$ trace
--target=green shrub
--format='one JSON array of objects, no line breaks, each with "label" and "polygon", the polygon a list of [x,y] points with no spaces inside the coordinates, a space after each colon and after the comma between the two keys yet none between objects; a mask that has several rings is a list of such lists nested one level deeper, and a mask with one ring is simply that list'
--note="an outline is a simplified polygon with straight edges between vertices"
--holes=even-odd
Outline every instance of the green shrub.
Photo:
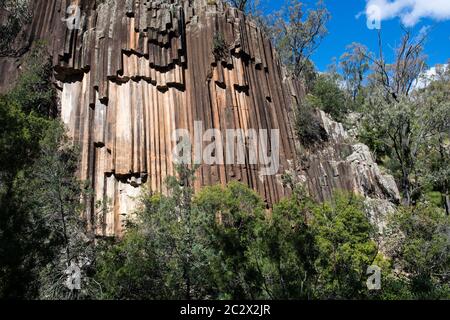
[{"label": "green shrub", "polygon": [[334,120],[341,122],[345,119],[345,114],[349,111],[348,104],[348,100],[344,91],[339,86],[338,80],[330,75],[324,74],[320,74],[317,78],[314,83],[311,93],[313,95],[317,98],[320,103],[318,103],[317,107],[329,114]]},{"label": "green shrub", "polygon": [[308,148],[319,145],[324,142],[328,141],[328,136],[326,130],[325,130],[317,113],[316,114],[316,109],[320,108],[321,102],[315,97],[309,94],[302,105],[297,106],[297,110],[296,114],[295,125],[296,134],[302,145]]},{"label": "green shrub", "polygon": [[55,95],[55,91],[51,81],[53,69],[45,43],[41,42],[36,42],[32,50],[28,53],[22,66],[22,70],[16,85],[8,94],[9,98],[19,104],[24,112],[28,113],[32,111],[44,117],[52,116],[56,116]]},{"label": "green shrub", "polygon": [[219,61],[226,57],[227,55],[227,45],[225,41],[224,36],[222,33],[219,32],[214,35],[213,42],[213,54],[216,60]]},{"label": "green shrub", "polygon": [[0,25],[0,56],[17,56],[20,52],[19,48],[14,48],[14,42],[16,38],[19,34],[24,24],[28,22],[31,18],[31,13],[30,9],[29,0],[0,0],[0,8],[8,12],[7,19],[4,23]]}]

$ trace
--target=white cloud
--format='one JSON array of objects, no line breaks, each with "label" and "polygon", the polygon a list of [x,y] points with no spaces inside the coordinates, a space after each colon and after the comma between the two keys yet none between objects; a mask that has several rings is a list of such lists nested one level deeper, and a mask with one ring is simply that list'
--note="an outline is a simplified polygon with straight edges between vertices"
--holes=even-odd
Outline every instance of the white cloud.
[{"label": "white cloud", "polygon": [[433,81],[438,79],[438,75],[437,68],[441,68],[445,71],[449,66],[448,64],[444,64],[437,67],[432,67],[424,72],[416,81],[415,86],[414,84],[414,89],[421,89],[426,87]]},{"label": "white cloud", "polygon": [[[429,18],[440,21],[450,19],[450,0],[367,0],[366,12],[367,18],[371,20],[386,20],[399,17],[404,25],[409,27],[414,25],[423,18]],[[373,10],[374,7],[380,10]]]}]

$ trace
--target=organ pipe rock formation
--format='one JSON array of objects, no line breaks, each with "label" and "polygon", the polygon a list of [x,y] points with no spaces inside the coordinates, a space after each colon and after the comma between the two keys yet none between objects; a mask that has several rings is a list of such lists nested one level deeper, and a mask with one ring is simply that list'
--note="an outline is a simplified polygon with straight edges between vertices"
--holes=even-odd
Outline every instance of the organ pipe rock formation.
[{"label": "organ pipe rock formation", "polygon": [[[247,184],[264,198],[268,208],[291,193],[282,183],[282,174],[289,170],[302,177],[311,194],[319,200],[331,198],[333,188],[341,188],[366,195],[368,189],[381,198],[395,198],[398,193],[394,186],[383,188],[386,183],[373,160],[364,152],[359,152],[354,148],[355,158],[363,154],[366,158],[346,159],[336,156],[343,144],[333,139],[325,151],[307,155],[309,160],[307,167],[300,162],[299,145],[293,130],[294,108],[304,97],[303,86],[299,82],[288,79],[269,39],[254,22],[240,11],[225,4],[219,0],[36,0],[31,2],[33,17],[19,34],[20,40],[14,43],[26,52],[35,40],[43,40],[46,44],[53,63],[58,90],[60,115],[68,130],[69,135],[80,147],[81,156],[79,174],[81,180],[89,181],[94,192],[93,200],[85,213],[90,225],[101,236],[115,236],[123,233],[125,220],[136,208],[136,199],[144,186],[155,192],[165,192],[164,178],[175,173],[172,132],[176,129],[186,129],[194,137],[194,124],[201,121],[204,130],[217,129],[225,135],[226,129],[280,130],[279,152],[281,157],[277,174],[264,176],[260,174],[263,165],[249,162],[249,146],[246,140],[246,163],[202,164],[197,173],[195,188],[237,180]],[[0,58],[0,91],[5,92],[18,75],[22,56]],[[322,120],[330,136],[339,124],[327,125],[331,121],[323,114]],[[105,201],[110,209],[99,214],[95,203]],[[269,152],[274,141],[267,141]],[[225,148],[215,151],[225,154]]]}]

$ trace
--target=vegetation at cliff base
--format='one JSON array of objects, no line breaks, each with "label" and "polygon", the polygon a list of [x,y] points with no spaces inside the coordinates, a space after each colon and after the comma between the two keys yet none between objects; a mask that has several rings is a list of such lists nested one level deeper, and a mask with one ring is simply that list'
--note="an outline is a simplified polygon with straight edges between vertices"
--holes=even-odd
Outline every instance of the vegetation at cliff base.
[{"label": "vegetation at cliff base", "polygon": [[[270,215],[265,209],[261,197],[243,184],[233,182],[226,186],[208,186],[195,195],[191,187],[193,171],[180,167],[179,178],[169,178],[170,191],[168,197],[148,192],[142,196],[142,208],[131,222],[124,238],[101,252],[97,259],[97,280],[104,290],[100,298],[113,299],[404,299],[449,298],[450,290],[448,283],[449,252],[448,230],[450,221],[443,211],[430,204],[413,209],[402,209],[392,214],[390,228],[384,232],[388,243],[381,246],[376,240],[376,227],[370,222],[369,211],[362,198],[349,194],[336,194],[332,202],[318,203],[309,198],[301,188],[297,188],[292,196],[276,205]],[[382,288],[376,292],[367,289],[367,268],[374,264],[382,267]]]},{"label": "vegetation at cliff base", "polygon": [[[146,189],[144,183],[135,210],[128,215],[123,233],[114,237],[101,237],[95,231],[97,221],[87,208],[93,206],[92,181],[80,181],[80,147],[68,137],[65,126],[59,119],[58,100],[52,63],[45,43],[36,41],[25,54],[14,46],[23,22],[28,16],[28,1],[0,0],[0,8],[16,9],[0,27],[0,57],[21,56],[20,75],[9,92],[0,96],[0,299],[85,300],[159,300],[281,300],[316,299],[348,300],[450,299],[450,65],[437,67],[435,78],[423,79],[427,66],[423,48],[427,33],[415,35],[405,28],[392,56],[382,53],[372,53],[363,44],[351,43],[346,52],[324,72],[318,72],[311,58],[328,32],[327,26],[332,16],[320,0],[314,8],[307,9],[300,1],[291,1],[270,19],[260,14],[253,1],[231,0],[232,5],[249,13],[272,41],[280,67],[280,76],[304,89],[302,97],[292,97],[292,127],[296,137],[292,139],[306,157],[328,152],[333,136],[325,129],[324,116],[328,123],[340,122],[353,129],[348,140],[367,145],[381,170],[392,175],[401,193],[398,200],[392,198],[385,216],[376,216],[368,198],[336,189],[328,198],[313,194],[295,173],[286,171],[280,179],[286,195],[279,203],[268,203],[254,190],[238,181],[194,189],[197,167],[178,165],[175,175],[166,178],[164,194]],[[222,32],[211,36],[216,63],[230,55],[237,59],[232,43],[226,43]],[[381,270],[380,287],[370,289],[368,267],[378,266]],[[239,99],[247,99],[252,89],[250,85],[246,92],[239,92]],[[109,210],[107,203],[97,203],[96,209]],[[274,103],[269,97],[261,97],[262,103]],[[252,58],[246,57],[244,64],[253,64]],[[258,66],[260,74],[270,72]],[[224,93],[220,99],[228,101],[228,95]],[[208,6],[216,5],[216,1],[207,1]],[[74,283],[71,272],[78,272]],[[363,188],[371,182],[362,181]],[[272,115],[264,117],[270,123]]]},{"label": "vegetation at cliff base", "polygon": [[54,97],[55,93],[50,80],[51,67],[44,43],[37,43],[27,57],[20,77],[15,87],[6,95],[0,97],[0,269],[0,298],[56,299],[75,298],[84,294],[71,292],[65,285],[67,277],[65,271],[71,262],[89,261],[93,242],[86,235],[86,222],[81,217],[82,207],[80,200],[83,193],[82,183],[76,180],[78,161],[78,153],[72,143],[66,139],[64,126],[53,116],[55,106]]}]

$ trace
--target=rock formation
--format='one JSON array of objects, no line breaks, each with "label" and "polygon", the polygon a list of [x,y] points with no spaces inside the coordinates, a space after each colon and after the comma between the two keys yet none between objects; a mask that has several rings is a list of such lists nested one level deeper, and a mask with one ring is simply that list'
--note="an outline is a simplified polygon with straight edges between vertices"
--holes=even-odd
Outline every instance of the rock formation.
[{"label": "rock formation", "polygon": [[328,137],[327,141],[312,150],[304,150],[300,154],[300,171],[298,175],[300,179],[306,185],[309,192],[316,200],[323,201],[331,198],[336,191],[341,190],[348,191],[364,197],[370,220],[378,229],[380,235],[385,227],[387,215],[395,210],[395,204],[400,203],[400,194],[394,178],[390,175],[383,172],[377,164],[367,145],[358,142],[348,131],[344,129],[343,125],[332,120],[322,111],[318,111],[320,122]]},{"label": "rock formation", "polygon": [[[205,130],[213,128],[223,132],[227,129],[275,129],[280,131],[280,166],[277,175],[261,176],[261,166],[249,163],[248,140],[245,164],[201,165],[197,175],[196,187],[237,180],[244,182],[262,195],[269,207],[290,193],[282,186],[281,175],[287,170],[301,172],[311,193],[320,200],[330,198],[333,189],[338,188],[395,199],[398,195],[394,182],[381,174],[365,146],[344,144],[345,133],[340,125],[331,121],[322,114],[323,123],[330,136],[335,137],[327,147],[315,154],[309,154],[307,163],[302,169],[292,125],[294,101],[303,98],[303,86],[283,78],[283,69],[270,41],[253,22],[245,17],[242,12],[225,5],[219,0],[72,0],[35,0],[33,4],[33,20],[23,31],[25,48],[38,38],[46,41],[55,69],[55,77],[59,89],[61,118],[67,126],[69,134],[81,148],[80,178],[91,182],[95,197],[86,214],[89,222],[100,235],[112,236],[122,233],[124,220],[135,208],[135,199],[144,184],[153,191],[164,192],[164,178],[175,173],[172,151],[176,143],[172,138],[173,129],[186,129],[193,135],[195,122],[200,120]],[[21,62],[19,58],[0,58],[1,86],[4,90],[13,79]],[[106,214],[96,214],[95,203],[100,200],[108,200],[111,209]],[[74,15],[80,8],[80,19],[71,20]]]},{"label": "rock formation", "polygon": [[301,177],[306,183],[311,193],[319,200],[325,200],[330,198],[335,190],[346,190],[363,196],[367,198],[382,199],[386,199],[393,203],[398,203],[400,200],[400,195],[394,179],[391,175],[385,174],[381,171],[368,147],[362,143],[358,143],[344,128],[342,124],[331,120],[323,111],[319,111],[320,122],[327,133],[328,138],[326,142],[312,151],[307,152],[302,156],[301,165],[302,170]]}]

